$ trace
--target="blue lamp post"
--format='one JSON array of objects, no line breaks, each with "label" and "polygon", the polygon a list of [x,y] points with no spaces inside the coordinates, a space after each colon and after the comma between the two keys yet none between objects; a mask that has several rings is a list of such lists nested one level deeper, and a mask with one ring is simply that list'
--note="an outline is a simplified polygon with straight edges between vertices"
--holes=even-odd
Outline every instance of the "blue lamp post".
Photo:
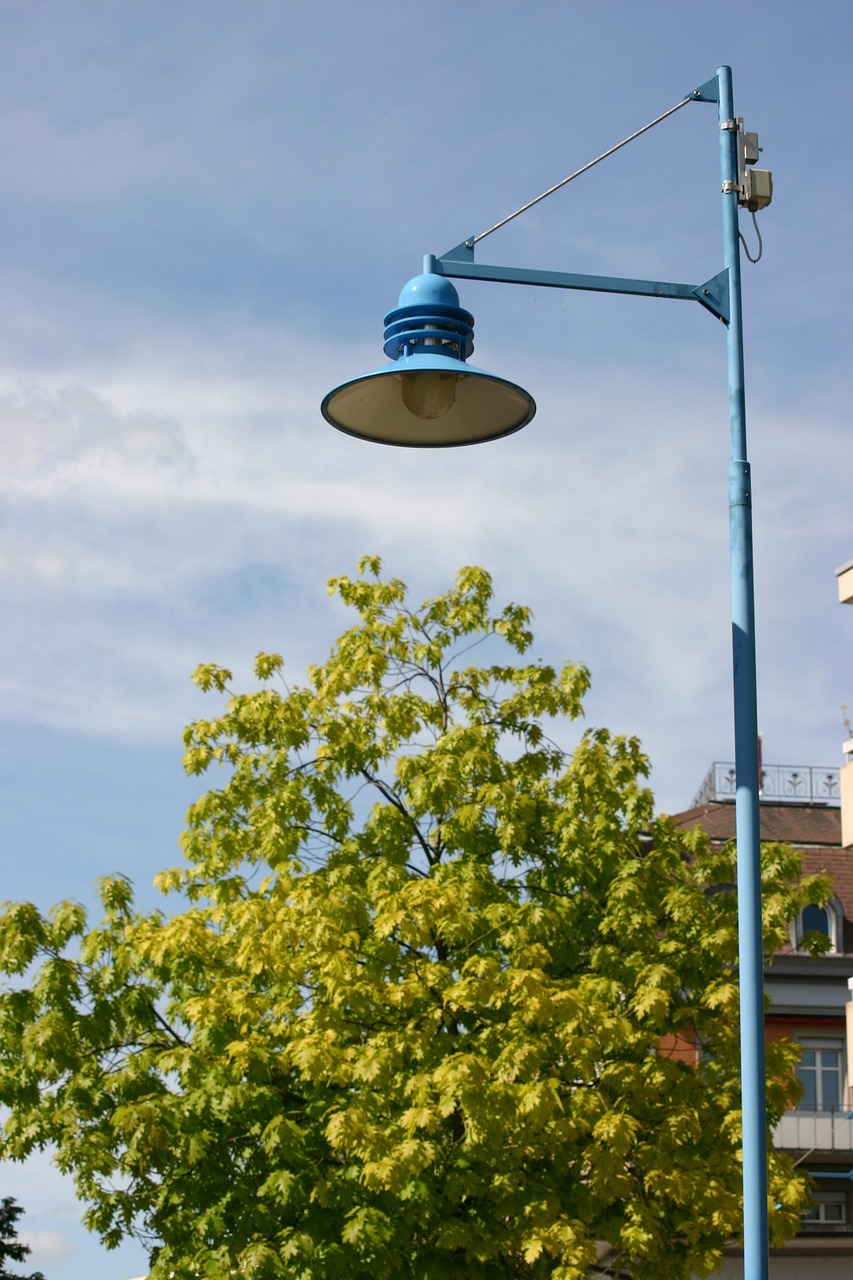
[{"label": "blue lamp post", "polygon": [[701,285],[584,275],[476,264],[475,244],[517,214],[438,257],[426,256],[423,273],[405,285],[397,307],[386,316],[384,351],[393,363],[335,388],[322,400],[322,416],[343,432],[375,442],[414,447],[447,447],[492,440],[519,430],[533,418],[536,404],[524,389],[466,363],[473,350],[473,317],[459,305],[458,294],[448,277],[659,297],[698,302],[726,325],[727,337],[730,427],[729,490],[739,928],[741,1074],[743,1129],[744,1280],[768,1280],[767,1138],[765,1100],[763,963],[759,827],[759,780],[750,467],[747,461],[738,207],[755,210],[769,204],[773,186],[769,172],[750,168],[758,158],[757,135],[746,133],[734,113],[731,69],[721,66],[715,76],[653,122],[595,160],[594,164],[690,102],[717,103],[720,136],[724,269]]}]

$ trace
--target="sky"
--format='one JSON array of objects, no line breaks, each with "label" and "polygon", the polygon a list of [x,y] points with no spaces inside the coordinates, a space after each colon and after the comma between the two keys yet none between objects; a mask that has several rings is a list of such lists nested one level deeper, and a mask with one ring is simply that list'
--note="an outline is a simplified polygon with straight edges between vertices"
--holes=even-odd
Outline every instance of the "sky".
[{"label": "sky", "polygon": [[[526,387],[539,405],[536,419],[515,437],[467,449],[419,452],[358,442],[332,430],[318,409],[330,387],[382,364],[382,319],[423,259],[476,234],[677,103],[725,63],[733,66],[735,102],[774,176],[774,203],[759,216],[763,257],[743,266],[748,428],[753,474],[760,725],[766,764],[837,765],[853,688],[849,658],[853,612],[838,605],[834,570],[853,556],[850,495],[851,175],[849,65],[853,12],[848,0],[738,2],[434,0],[420,8],[363,0],[0,0],[0,837],[5,899],[90,901],[99,874],[129,873],[143,905],[154,905],[153,874],[176,861],[184,811],[200,787],[180,770],[182,726],[216,710],[189,680],[199,661],[229,665],[245,689],[256,651],[283,651],[290,680],[324,657],[349,618],[323,585],[371,552],[421,600],[445,588],[460,565],[485,564],[499,599],[533,606],[539,657],[587,662],[593,675],[584,724],[640,736],[661,811],[687,808],[712,761],[733,759],[727,508],[728,419],[724,327],[692,303],[460,283],[461,304],[476,314],[474,363]],[[486,241],[477,260],[508,265],[702,283],[723,267],[716,108],[693,103]],[[47,1280],[122,1280],[145,1271],[145,1254],[132,1244],[110,1255],[79,1226],[81,1207],[45,1156],[0,1170],[1,1189],[26,1207],[23,1231]],[[755,257],[753,220],[742,216],[742,234]]]}]

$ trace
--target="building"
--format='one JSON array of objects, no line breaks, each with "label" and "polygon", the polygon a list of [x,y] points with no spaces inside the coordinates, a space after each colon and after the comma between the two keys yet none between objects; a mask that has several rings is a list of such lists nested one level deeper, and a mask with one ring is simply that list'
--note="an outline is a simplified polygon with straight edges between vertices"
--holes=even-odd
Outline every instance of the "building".
[{"label": "building", "polygon": [[[761,839],[788,842],[802,853],[806,873],[824,872],[832,878],[835,893],[825,908],[808,906],[790,926],[789,946],[765,968],[765,988],[770,1000],[765,1025],[765,1040],[786,1038],[800,1044],[802,1052],[799,1074],[804,1094],[796,1110],[784,1115],[773,1136],[776,1147],[787,1151],[815,1180],[815,1205],[798,1236],[773,1258],[772,1273],[781,1280],[849,1280],[853,1273],[853,742],[847,764],[841,770],[770,766],[762,767]],[[673,818],[682,830],[701,826],[714,842],[727,842],[735,836],[734,766],[716,763],[712,766],[691,808]],[[814,959],[799,948],[803,933],[815,929],[827,935],[830,947],[824,956]],[[718,1273],[727,1278],[742,1275],[742,1263],[733,1256]],[[842,791],[845,804],[842,824]]]}]

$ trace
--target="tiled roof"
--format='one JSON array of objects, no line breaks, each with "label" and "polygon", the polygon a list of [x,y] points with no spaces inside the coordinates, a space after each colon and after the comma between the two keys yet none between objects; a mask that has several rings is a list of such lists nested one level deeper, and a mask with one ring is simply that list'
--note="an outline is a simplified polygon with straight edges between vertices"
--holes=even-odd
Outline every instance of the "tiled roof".
[{"label": "tiled roof", "polygon": [[[841,847],[840,808],[818,805],[783,803],[779,804],[761,803],[760,808],[761,837],[765,840],[784,841],[804,850],[814,847]],[[674,815],[672,820],[677,829],[689,829],[699,826],[715,840],[728,840],[735,836],[735,806],[733,802],[710,802],[696,808]]]}]

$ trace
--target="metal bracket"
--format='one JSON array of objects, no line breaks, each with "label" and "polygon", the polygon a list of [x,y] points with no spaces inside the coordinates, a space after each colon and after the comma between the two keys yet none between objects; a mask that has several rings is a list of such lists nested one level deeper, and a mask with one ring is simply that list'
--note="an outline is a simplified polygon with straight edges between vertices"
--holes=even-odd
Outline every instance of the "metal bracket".
[{"label": "metal bracket", "polygon": [[730,318],[729,278],[728,268],[725,268],[716,275],[694,290],[694,296],[698,302],[724,323],[728,325]]},{"label": "metal bracket", "polygon": [[687,97],[694,100],[712,103],[719,103],[719,83],[717,75],[692,91]]},{"label": "metal bracket", "polygon": [[727,325],[730,319],[728,273],[726,269],[701,285],[588,275],[481,264],[475,263],[474,245],[468,239],[439,257],[428,255],[425,259],[425,270],[453,278],[539,286],[697,301]]},{"label": "metal bracket", "polygon": [[730,194],[737,191],[739,193],[743,191],[743,186],[730,180],[725,180],[722,184],[722,189],[723,194]]},{"label": "metal bracket", "polygon": [[729,131],[737,133],[739,128],[739,120],[735,118],[731,118],[720,123],[719,127],[721,131]]}]

